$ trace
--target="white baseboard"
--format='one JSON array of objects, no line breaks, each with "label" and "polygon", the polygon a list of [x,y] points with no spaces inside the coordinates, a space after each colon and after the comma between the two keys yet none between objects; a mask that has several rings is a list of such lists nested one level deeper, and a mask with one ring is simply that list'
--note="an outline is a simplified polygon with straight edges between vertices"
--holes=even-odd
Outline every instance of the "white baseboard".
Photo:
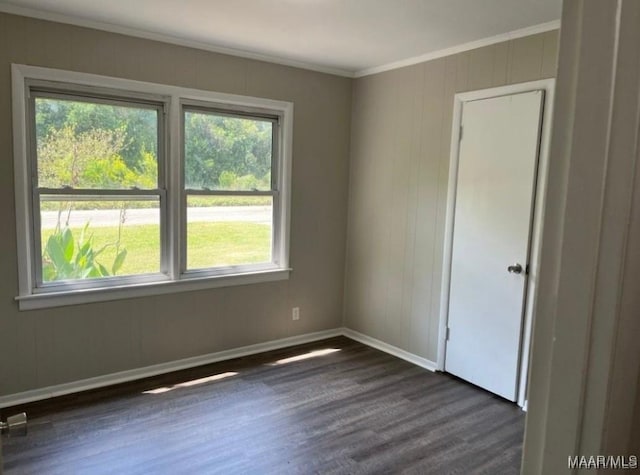
[{"label": "white baseboard", "polygon": [[82,380],[41,388],[4,396],[0,396],[0,408],[8,407],[97,388],[104,387],[157,375],[250,355],[316,341],[342,335],[343,329],[338,328],[329,330],[305,334],[242,347],[198,356],[110,374]]},{"label": "white baseboard", "polygon": [[438,369],[436,363],[432,361],[409,352],[402,349],[348,328],[343,328],[342,334],[347,337],[369,346],[405,360],[416,365],[434,372]]},{"label": "white baseboard", "polygon": [[109,374],[68,383],[60,384],[13,394],[0,397],[0,408],[9,407],[78,392],[99,388],[199,366],[307,343],[342,335],[364,344],[392,355],[431,371],[437,371],[436,363],[356,331],[346,328],[336,328],[334,329],[295,336],[242,347],[135,369]]}]

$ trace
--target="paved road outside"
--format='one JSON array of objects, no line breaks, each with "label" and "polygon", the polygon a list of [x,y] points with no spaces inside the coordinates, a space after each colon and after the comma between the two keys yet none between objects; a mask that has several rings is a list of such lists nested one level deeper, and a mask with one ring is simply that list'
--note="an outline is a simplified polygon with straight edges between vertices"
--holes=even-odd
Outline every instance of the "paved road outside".
[{"label": "paved road outside", "polygon": [[[263,224],[271,224],[272,211],[270,206],[219,206],[217,207],[198,207],[188,208],[188,222],[247,222]],[[120,214],[120,209],[114,210],[75,210],[70,213],[69,220],[70,227],[83,227],[88,220],[91,227],[109,227],[118,225]],[[126,211],[125,225],[159,224],[159,209],[130,209]],[[56,226],[58,215],[58,211],[42,211],[41,216],[41,225],[43,229],[50,229]],[[66,221],[67,214],[63,213],[61,217],[62,222]]]}]

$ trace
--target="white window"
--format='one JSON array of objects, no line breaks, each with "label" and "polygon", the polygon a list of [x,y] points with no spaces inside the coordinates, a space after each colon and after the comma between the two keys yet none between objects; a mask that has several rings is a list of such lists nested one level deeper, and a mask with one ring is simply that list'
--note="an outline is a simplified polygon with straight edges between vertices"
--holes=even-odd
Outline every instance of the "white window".
[{"label": "white window", "polygon": [[21,309],[36,308],[283,279],[288,277],[288,241],[289,185],[293,104],[286,102],[238,96],[13,64],[14,134],[20,302]]}]

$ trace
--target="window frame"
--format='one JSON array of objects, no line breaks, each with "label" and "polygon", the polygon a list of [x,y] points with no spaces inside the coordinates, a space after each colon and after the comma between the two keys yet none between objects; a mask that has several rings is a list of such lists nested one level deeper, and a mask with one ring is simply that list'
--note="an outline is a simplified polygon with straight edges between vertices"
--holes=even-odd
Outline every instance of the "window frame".
[{"label": "window frame", "polygon": [[[101,90],[89,90],[83,87],[74,87],[68,84],[53,84],[49,81],[41,81],[28,79],[24,82],[27,89],[27,104],[26,117],[28,129],[28,165],[31,178],[31,219],[33,230],[33,238],[30,243],[32,256],[32,288],[34,294],[106,287],[129,283],[152,282],[166,279],[168,273],[167,264],[167,223],[166,151],[167,139],[165,120],[166,102],[163,97],[137,95],[133,98],[124,97]],[[157,111],[157,159],[158,173],[157,186],[151,189],[52,188],[40,187],[38,181],[38,165],[35,111],[36,98],[55,99],[128,107],[137,107]],[[160,267],[158,272],[124,276],[45,282],[42,277],[42,251],[40,213],[40,199],[43,195],[48,196],[73,197],[95,197],[99,200],[105,198],[115,201],[132,201],[146,198],[158,200],[159,214]]]},{"label": "window frame", "polygon": [[[181,100],[180,129],[184,134],[185,128],[185,119],[187,112],[242,118],[266,120],[272,122],[271,190],[246,191],[242,190],[188,189],[185,182],[186,144],[184,135],[181,138],[180,182],[181,200],[183,217],[181,221],[180,272],[181,278],[186,279],[206,277],[214,274],[221,275],[277,269],[282,259],[282,253],[277,244],[280,240],[280,230],[277,225],[280,220],[280,209],[279,205],[281,184],[278,172],[278,158],[281,154],[279,137],[283,114],[268,109],[255,107],[225,106],[218,103],[188,100]],[[187,268],[187,236],[188,224],[186,220],[188,196],[226,196],[272,196],[272,238],[271,253],[272,261],[268,263],[233,265],[232,266],[191,269]]]},{"label": "window frame", "polygon": [[[13,133],[18,274],[18,303],[21,310],[34,309],[211,288],[250,284],[287,279],[291,270],[289,266],[290,191],[293,119],[293,103],[262,98],[228,94],[139,81],[18,64],[12,64]],[[268,194],[273,195],[272,250],[272,263],[186,270],[186,233],[187,191],[184,186],[184,113],[192,109],[235,115],[278,118],[273,130],[272,185]],[[76,97],[86,100],[131,106],[138,104],[158,110],[158,185],[154,190],[54,189],[38,188],[36,169],[37,165],[34,110],[35,97],[50,97],[58,92],[66,99]],[[159,200],[161,261],[159,273],[56,282],[42,282],[42,270],[39,219],[39,195],[100,195],[118,197],[146,196]],[[215,190],[214,195],[244,193]]]}]

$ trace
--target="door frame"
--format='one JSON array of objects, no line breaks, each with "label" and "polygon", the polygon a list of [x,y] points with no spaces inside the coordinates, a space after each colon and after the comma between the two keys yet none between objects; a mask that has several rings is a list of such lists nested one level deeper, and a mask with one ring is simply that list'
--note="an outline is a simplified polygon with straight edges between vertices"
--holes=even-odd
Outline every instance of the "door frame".
[{"label": "door frame", "polygon": [[549,149],[552,121],[552,111],[554,100],[555,78],[546,79],[474,91],[458,93],[454,97],[446,213],[445,219],[444,246],[441,287],[438,344],[436,367],[438,371],[444,371],[445,365],[447,326],[448,322],[453,235],[459,161],[459,147],[463,106],[466,102],[540,90],[544,91],[541,131],[535,193],[528,275],[524,311],[524,321],[521,340],[517,397],[517,404],[526,411],[526,396],[530,355],[532,325],[535,313],[535,299],[539,269],[543,217],[547,183]]}]

